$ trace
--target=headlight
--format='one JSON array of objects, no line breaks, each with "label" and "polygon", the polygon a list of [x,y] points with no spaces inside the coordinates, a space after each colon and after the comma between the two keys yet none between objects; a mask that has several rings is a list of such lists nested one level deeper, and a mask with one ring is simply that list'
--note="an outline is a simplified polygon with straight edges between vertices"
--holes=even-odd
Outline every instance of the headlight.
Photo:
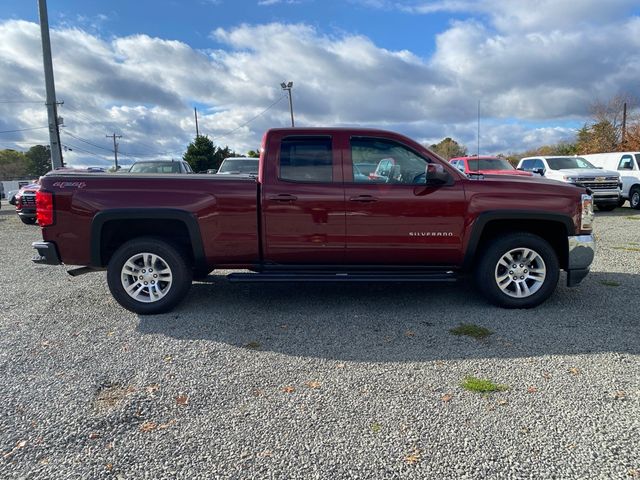
[{"label": "headlight", "polygon": [[592,230],[593,220],[594,216],[593,205],[593,199],[591,195],[586,194],[582,194],[581,201],[581,230]]},{"label": "headlight", "polygon": [[564,180],[571,183],[577,183],[579,180],[579,178],[577,177],[563,176]]}]

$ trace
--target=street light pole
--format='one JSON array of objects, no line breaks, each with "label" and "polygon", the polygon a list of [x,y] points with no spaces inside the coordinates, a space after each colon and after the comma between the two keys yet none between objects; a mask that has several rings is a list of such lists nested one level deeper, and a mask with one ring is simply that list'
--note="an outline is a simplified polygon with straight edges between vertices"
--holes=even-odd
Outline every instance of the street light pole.
[{"label": "street light pole", "polygon": [[291,127],[295,127],[293,110],[292,91],[293,83],[294,82],[290,81],[288,83],[282,82],[281,85],[282,89],[288,92],[289,105],[290,109],[291,125]]}]

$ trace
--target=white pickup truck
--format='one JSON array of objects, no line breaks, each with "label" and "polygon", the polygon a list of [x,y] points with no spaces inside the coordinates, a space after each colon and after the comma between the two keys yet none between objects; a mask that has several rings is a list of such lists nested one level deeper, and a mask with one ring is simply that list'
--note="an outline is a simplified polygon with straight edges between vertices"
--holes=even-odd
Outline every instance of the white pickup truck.
[{"label": "white pickup truck", "polygon": [[622,183],[619,172],[612,170],[604,170],[593,165],[583,157],[573,156],[538,156],[536,157],[527,157],[520,160],[517,169],[531,172],[550,179],[584,186],[591,189],[595,205],[602,211],[611,211],[620,205]]},{"label": "white pickup truck", "polygon": [[599,167],[605,168],[618,171],[621,177],[622,186],[620,207],[627,199],[633,209],[640,209],[640,152],[613,152],[611,153],[604,153],[584,155],[582,157]]}]

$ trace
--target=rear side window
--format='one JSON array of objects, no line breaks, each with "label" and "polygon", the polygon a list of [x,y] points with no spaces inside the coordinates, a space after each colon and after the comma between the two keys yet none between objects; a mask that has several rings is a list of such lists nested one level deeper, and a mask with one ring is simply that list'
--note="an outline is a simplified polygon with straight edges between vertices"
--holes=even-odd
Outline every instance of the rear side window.
[{"label": "rear side window", "polygon": [[331,137],[292,137],[283,139],[280,151],[279,178],[283,180],[314,183],[328,183],[333,181],[333,163]]}]

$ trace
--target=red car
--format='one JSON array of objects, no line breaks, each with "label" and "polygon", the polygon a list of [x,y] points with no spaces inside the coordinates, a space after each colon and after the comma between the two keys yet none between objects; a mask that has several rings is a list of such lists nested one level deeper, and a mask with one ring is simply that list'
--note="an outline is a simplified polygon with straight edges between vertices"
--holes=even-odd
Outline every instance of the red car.
[{"label": "red car", "polygon": [[505,159],[497,157],[482,156],[480,157],[457,157],[449,160],[451,164],[463,173],[468,174],[509,175],[525,176],[530,177],[534,175],[530,172],[517,170]]},{"label": "red car", "polygon": [[26,224],[32,225],[36,223],[36,193],[40,188],[40,184],[34,183],[22,187],[15,196],[15,204],[16,212],[22,222]]},{"label": "red car", "polygon": [[[109,289],[120,305],[141,315],[167,312],[185,298],[193,279],[204,278],[215,269],[238,270],[226,277],[233,282],[452,282],[466,275],[474,276],[476,284],[490,301],[505,308],[530,308],[542,303],[554,292],[561,270],[567,271],[567,284],[574,287],[588,274],[594,253],[592,198],[584,187],[556,182],[541,177],[487,176],[481,179],[465,175],[420,144],[402,135],[382,130],[347,128],[287,128],[270,130],[264,135],[257,178],[245,175],[135,175],[52,172],[43,177],[37,197],[37,214],[44,241],[35,243],[36,263],[77,265],[82,267],[69,272],[74,275],[106,269]],[[373,179],[362,172],[361,165],[379,165]],[[427,310],[431,296],[424,301]],[[288,290],[295,296],[295,285]]]}]

